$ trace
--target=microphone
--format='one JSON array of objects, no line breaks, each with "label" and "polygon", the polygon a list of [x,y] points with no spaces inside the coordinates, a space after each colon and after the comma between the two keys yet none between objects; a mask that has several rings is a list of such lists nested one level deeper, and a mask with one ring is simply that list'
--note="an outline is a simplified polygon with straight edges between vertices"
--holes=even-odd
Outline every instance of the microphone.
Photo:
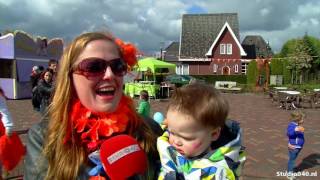
[{"label": "microphone", "polygon": [[100,158],[104,169],[110,178],[112,180],[124,180],[129,178],[132,176],[140,174],[144,174],[147,168],[147,157],[145,152],[140,146],[136,140],[132,137],[127,135],[118,135],[105,140],[102,144],[100,150]]}]

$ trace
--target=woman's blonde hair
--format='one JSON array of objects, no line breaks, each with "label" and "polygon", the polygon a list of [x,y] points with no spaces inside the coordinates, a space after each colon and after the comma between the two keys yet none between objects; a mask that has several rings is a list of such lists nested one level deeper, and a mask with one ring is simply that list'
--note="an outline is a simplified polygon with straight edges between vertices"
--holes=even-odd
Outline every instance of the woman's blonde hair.
[{"label": "woman's blonde hair", "polygon": [[[116,43],[114,38],[109,33],[99,32],[92,32],[90,33],[85,33],[74,39],[69,46],[65,49],[60,62],[55,86],[55,90],[53,98],[48,110],[49,122],[48,131],[43,152],[48,161],[48,167],[46,179],[76,179],[76,178],[81,170],[87,162],[87,154],[85,147],[80,143],[79,138],[71,129],[72,133],[71,141],[67,143],[65,141],[66,135],[71,122],[70,123],[69,115],[71,103],[75,97],[75,90],[72,84],[72,77],[71,75],[72,67],[76,60],[89,42],[96,40],[104,40],[113,42],[119,51],[120,57],[123,57],[120,47]],[[156,139],[147,125],[146,125],[141,118],[138,124],[134,123],[128,124],[127,134],[134,135],[133,133],[140,133],[143,138],[140,142],[146,151],[154,151],[152,144]]]}]

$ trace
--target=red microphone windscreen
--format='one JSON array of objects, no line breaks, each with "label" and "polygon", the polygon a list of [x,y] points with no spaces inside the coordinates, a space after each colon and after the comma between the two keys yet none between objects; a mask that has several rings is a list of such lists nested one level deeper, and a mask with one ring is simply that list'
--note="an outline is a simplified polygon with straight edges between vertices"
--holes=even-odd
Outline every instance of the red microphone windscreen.
[{"label": "red microphone windscreen", "polygon": [[111,180],[123,180],[128,178],[134,175],[140,174],[144,174],[147,168],[147,157],[144,151],[133,137],[126,135],[117,135],[106,140],[102,143],[100,151],[100,155],[101,161],[106,172]]}]

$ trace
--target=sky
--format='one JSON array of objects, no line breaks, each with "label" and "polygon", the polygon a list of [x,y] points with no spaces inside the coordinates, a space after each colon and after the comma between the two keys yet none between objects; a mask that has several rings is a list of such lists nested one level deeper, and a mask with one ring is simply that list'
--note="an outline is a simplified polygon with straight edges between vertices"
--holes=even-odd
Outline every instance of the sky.
[{"label": "sky", "polygon": [[201,0],[0,0],[0,32],[7,30],[22,30],[34,36],[39,36],[51,38],[61,37],[67,43],[81,33],[91,31],[108,31],[127,42],[133,43],[144,53],[149,54],[158,51],[174,41],[179,41],[181,29],[181,19],[183,14],[222,13],[238,13],[240,33],[240,43],[246,35],[261,35],[270,45],[273,51],[279,52],[284,43],[289,39],[301,37],[307,33],[308,35],[320,38],[320,1],[316,0]]}]

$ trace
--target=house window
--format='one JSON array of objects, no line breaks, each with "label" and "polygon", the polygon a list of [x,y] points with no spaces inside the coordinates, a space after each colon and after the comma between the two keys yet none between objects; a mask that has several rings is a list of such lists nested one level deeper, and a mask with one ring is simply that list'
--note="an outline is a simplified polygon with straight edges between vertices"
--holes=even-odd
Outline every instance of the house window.
[{"label": "house window", "polygon": [[189,75],[189,65],[187,64],[181,64],[183,65],[179,64],[181,65],[176,65],[176,74],[183,75]]},{"label": "house window", "polygon": [[232,54],[232,44],[227,44],[227,54],[230,55]]},{"label": "house window", "polygon": [[213,72],[216,73],[218,69],[218,65],[217,64],[213,64]]},{"label": "house window", "polygon": [[224,44],[220,44],[220,54],[226,54],[226,45]]},{"label": "house window", "polygon": [[238,73],[238,64],[236,64],[234,68],[235,68],[235,73]]},{"label": "house window", "polygon": [[182,67],[182,74],[185,75],[189,75],[189,65],[187,64],[183,64]]},{"label": "house window", "polygon": [[176,65],[176,74],[180,75],[181,74],[182,66],[183,65]]}]

